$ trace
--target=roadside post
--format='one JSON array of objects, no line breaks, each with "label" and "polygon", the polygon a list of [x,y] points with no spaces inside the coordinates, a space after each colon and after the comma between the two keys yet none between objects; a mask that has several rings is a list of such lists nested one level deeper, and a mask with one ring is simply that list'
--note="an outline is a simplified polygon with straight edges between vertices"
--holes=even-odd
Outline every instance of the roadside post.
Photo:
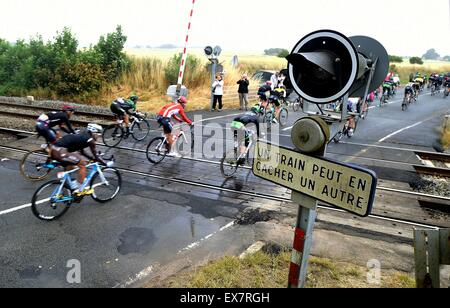
[{"label": "roadside post", "polygon": [[212,110],[214,99],[214,90],[212,87],[215,81],[219,65],[219,61],[218,57],[219,57],[222,51],[221,47],[217,46],[213,48],[211,46],[207,46],[206,48],[205,46],[204,52],[208,59],[211,63],[210,68],[211,66],[211,98],[210,107]]},{"label": "roadside post", "polygon": [[428,229],[414,229],[414,246],[416,282],[417,288],[440,288],[440,265],[450,265],[450,229],[436,229],[432,230]]},{"label": "roadside post", "polygon": [[[319,112],[307,111],[308,117],[299,119],[293,127],[291,137],[295,150],[259,141],[255,148],[253,173],[257,176],[292,190],[291,201],[299,205],[288,283],[289,288],[304,288],[306,280],[308,261],[312,245],[314,225],[316,220],[318,203],[323,202],[362,217],[370,216],[375,198],[377,183],[377,176],[373,171],[351,164],[347,164],[325,158],[326,149],[332,135],[331,131],[345,124],[348,119],[346,103],[349,97],[366,97],[367,93],[378,88],[387,74],[389,65],[388,55],[384,47],[377,41],[371,38],[362,36],[349,38],[334,30],[321,30],[309,34],[299,41],[287,58],[289,77],[295,91],[302,99],[317,106]],[[319,106],[342,100],[341,113],[325,112]]]}]

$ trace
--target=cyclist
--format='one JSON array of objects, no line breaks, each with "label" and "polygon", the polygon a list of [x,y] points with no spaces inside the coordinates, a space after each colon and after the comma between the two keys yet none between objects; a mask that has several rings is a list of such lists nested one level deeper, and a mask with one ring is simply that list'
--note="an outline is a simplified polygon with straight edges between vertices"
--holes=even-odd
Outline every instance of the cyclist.
[{"label": "cyclist", "polygon": [[188,103],[186,97],[181,96],[177,101],[169,104],[163,107],[158,114],[157,118],[157,122],[162,126],[168,142],[168,147],[169,155],[176,157],[181,157],[181,155],[175,152],[173,149],[174,138],[172,133],[173,127],[171,120],[172,116],[176,120],[181,123],[185,122],[191,126],[192,129],[193,123],[187,116],[185,112],[185,108],[187,103]]},{"label": "cyclist", "polygon": [[259,88],[257,94],[259,98],[261,108],[266,109],[268,105],[268,102],[267,93],[271,92],[272,88],[272,82],[268,81],[264,84],[264,85]]},{"label": "cyclist", "polygon": [[[51,157],[62,164],[67,170],[72,170],[77,167],[79,167],[78,182],[74,181],[71,182],[71,189],[74,190],[75,196],[79,197],[93,194],[95,190],[86,188],[80,193],[79,188],[85,180],[87,172],[86,169],[88,162],[84,157],[94,161],[96,161],[106,166],[110,166],[111,164],[104,161],[98,154],[96,148],[96,143],[98,136],[103,130],[102,126],[95,124],[89,124],[86,130],[74,135],[67,135],[58,140],[53,147],[51,153]],[[90,148],[92,155],[87,154],[83,149]]]},{"label": "cyclist", "polygon": [[276,124],[278,124],[278,120],[277,119],[281,111],[281,104],[278,95],[271,95],[268,99],[268,104],[272,104],[273,107],[275,112],[275,116],[273,118],[273,122]]},{"label": "cyclist", "polygon": [[446,78],[443,83],[444,88],[444,92],[445,96],[448,96],[450,91],[450,78]]},{"label": "cyclist", "polygon": [[420,73],[419,73],[414,80],[414,83],[418,83],[419,85],[419,91],[422,91],[424,87],[424,81],[425,83],[424,77],[423,79]]},{"label": "cyclist", "polygon": [[[234,132],[234,136],[237,137],[238,132],[243,132],[245,140],[244,146],[241,146],[240,153],[241,154],[245,153],[250,143],[250,135],[245,126],[249,124],[255,124],[257,131],[257,137],[260,138],[260,129],[259,114],[262,113],[261,107],[257,105],[252,107],[250,112],[248,112],[240,116],[235,118],[231,124],[231,128]],[[245,158],[240,158],[238,162],[241,166],[245,161]]]},{"label": "cyclist", "polygon": [[[392,93],[393,95],[392,91],[393,85],[390,80],[385,80],[382,86],[382,94],[387,94],[385,95],[387,95],[386,101],[387,100],[391,97]],[[381,101],[383,97],[383,95],[382,96],[380,99]]]},{"label": "cyclist", "polygon": [[50,145],[56,143],[57,139],[57,135],[56,131],[51,128],[50,127],[50,120],[47,114],[43,114],[37,119],[35,129],[38,134],[38,136],[41,136],[45,138],[47,144]]},{"label": "cyclist", "polygon": [[70,120],[75,111],[75,107],[68,105],[63,105],[61,111],[53,111],[49,113],[41,115],[37,120],[36,129],[37,133],[41,136],[45,137],[47,142],[51,144],[61,137],[61,134],[53,127],[59,126],[60,130],[61,130],[68,134],[75,134],[75,131],[72,126]]},{"label": "cyclist", "polygon": [[110,109],[120,120],[123,120],[126,128],[126,136],[128,136],[133,132],[130,132],[129,125],[129,116],[132,115],[130,116],[136,115],[137,109],[137,104],[139,100],[139,97],[135,95],[131,96],[130,96],[128,100],[124,100],[123,98],[119,98],[117,99],[111,104]]},{"label": "cyclist", "polygon": [[[413,87],[413,83],[408,83],[405,87],[404,98],[406,99],[409,93],[410,96],[411,94],[411,97],[415,97],[415,91]],[[408,104],[410,101],[409,99]]]}]

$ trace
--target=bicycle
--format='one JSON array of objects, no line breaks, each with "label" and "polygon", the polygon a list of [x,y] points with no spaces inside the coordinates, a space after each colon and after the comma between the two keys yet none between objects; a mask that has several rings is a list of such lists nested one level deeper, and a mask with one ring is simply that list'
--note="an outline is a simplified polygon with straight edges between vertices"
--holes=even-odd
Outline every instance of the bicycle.
[{"label": "bicycle", "polygon": [[[233,177],[236,173],[239,167],[245,165],[245,162],[250,160],[249,156],[251,148],[255,141],[254,138],[255,134],[253,131],[245,129],[245,140],[240,144],[238,140],[238,134],[235,130],[234,137],[234,145],[233,149],[225,154],[220,163],[220,169],[223,176],[227,179]],[[245,146],[246,150],[241,154],[241,146]],[[249,143],[246,145],[247,141]]]},{"label": "bicycle", "polygon": [[[169,144],[167,138],[164,134],[163,136],[155,138],[151,140],[147,148],[146,153],[147,158],[151,163],[155,164],[159,164],[164,160],[168,153],[169,149],[168,150]],[[190,147],[187,147],[189,144],[185,133],[181,130],[178,132],[172,134],[175,136],[174,145],[178,151],[178,153],[183,156],[191,152],[193,148],[193,138],[191,138],[191,141]],[[180,149],[184,149],[186,146],[186,151],[180,151]],[[192,126],[191,128],[191,137],[192,137]]]},{"label": "bicycle", "polygon": [[366,101],[362,104],[362,110],[361,117],[364,121],[367,118],[370,108],[369,109],[370,105],[370,102],[368,100],[364,100]]},{"label": "bicycle", "polygon": [[[85,196],[77,196],[71,188],[70,183],[72,182],[71,175],[79,170],[78,168],[71,171],[58,173],[58,180],[51,181],[43,185],[37,189],[32,198],[31,206],[32,212],[38,219],[45,221],[53,221],[64,215],[73,203],[81,203]],[[91,196],[93,200],[99,203],[106,203],[115,199],[121,190],[122,180],[121,174],[117,169],[110,167],[102,167],[97,163],[93,163],[87,166],[90,171],[84,182],[78,190],[82,191],[87,187],[94,190]]]},{"label": "bicycle", "polygon": [[296,112],[297,112],[301,109],[303,109],[303,99],[300,97],[298,97],[295,101],[289,102],[287,103],[287,107],[291,106],[293,111]]},{"label": "bicycle", "polygon": [[267,106],[264,116],[263,121],[263,122],[267,124],[269,130],[271,129],[271,125],[274,123],[278,123],[282,127],[283,127],[287,126],[288,122],[289,113],[288,109],[281,104],[280,105],[278,113],[275,106],[273,102]]},{"label": "bicycle", "polygon": [[355,118],[355,128],[352,133],[350,125],[350,119],[352,118],[349,118],[346,122],[342,130],[337,133],[331,140],[335,142],[335,143],[339,143],[343,138],[345,136],[349,137],[347,138],[352,138],[356,130],[357,122]]},{"label": "bicycle", "polygon": [[445,87],[445,88],[443,92],[443,98],[446,99],[450,94],[450,87]]},{"label": "bicycle", "polygon": [[402,104],[402,111],[406,111],[407,110],[409,105],[411,104],[412,96],[409,92],[404,98]]},{"label": "bicycle", "polygon": [[141,113],[137,113],[130,116],[130,132],[128,135],[123,120],[117,119],[117,123],[111,125],[107,127],[104,131],[102,136],[104,144],[108,147],[115,147],[119,145],[122,140],[128,138],[130,134],[136,141],[143,141],[149,135],[151,128],[150,122],[146,119],[146,115]]},{"label": "bicycle", "polygon": [[431,96],[432,96],[436,95],[440,93],[439,85],[435,84],[437,83],[432,83],[434,84],[431,87]]},{"label": "bicycle", "polygon": [[383,93],[380,99],[380,103],[379,107],[381,108],[386,105],[388,104],[388,100],[390,96],[389,94],[389,90],[387,88]]}]

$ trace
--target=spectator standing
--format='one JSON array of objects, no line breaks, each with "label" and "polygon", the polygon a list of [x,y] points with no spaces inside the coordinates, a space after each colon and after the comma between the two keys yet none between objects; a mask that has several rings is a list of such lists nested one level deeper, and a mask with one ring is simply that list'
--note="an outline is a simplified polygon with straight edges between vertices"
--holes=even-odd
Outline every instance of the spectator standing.
[{"label": "spectator standing", "polygon": [[240,110],[244,110],[247,111],[248,109],[249,101],[248,96],[249,98],[249,85],[250,83],[248,79],[247,75],[244,74],[242,77],[243,78],[236,83],[239,85],[238,93],[239,93],[240,106]]},{"label": "spectator standing", "polygon": [[281,73],[277,72],[271,76],[270,82],[272,83],[271,86],[271,90],[273,91],[277,88],[278,88],[279,83],[280,79],[280,74]]},{"label": "spectator standing", "polygon": [[215,111],[217,106],[217,103],[219,103],[219,107],[218,112],[221,112],[223,107],[223,100],[222,102],[224,91],[224,83],[222,75],[216,75],[216,80],[213,84],[213,92],[214,98],[213,103],[213,107],[211,111]]}]

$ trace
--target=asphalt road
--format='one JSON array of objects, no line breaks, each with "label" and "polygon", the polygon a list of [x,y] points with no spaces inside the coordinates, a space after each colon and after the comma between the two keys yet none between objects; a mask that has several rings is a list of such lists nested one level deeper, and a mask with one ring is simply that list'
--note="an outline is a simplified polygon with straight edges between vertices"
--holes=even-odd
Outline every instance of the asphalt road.
[{"label": "asphalt road", "polygon": [[[238,251],[244,249],[243,237],[226,242],[227,247],[223,247],[223,238],[219,235],[222,230],[236,228],[232,224],[238,214],[248,207],[269,206],[280,206],[274,202],[206,189],[199,189],[154,179],[125,175],[123,189],[119,197],[111,203],[101,205],[87,199],[81,205],[75,206],[58,221],[50,223],[38,221],[27,206],[33,193],[40,184],[34,184],[24,181],[18,173],[18,163],[14,160],[7,160],[0,163],[0,272],[0,287],[108,287],[131,286],[145,278],[156,268],[169,263],[182,253],[200,251],[205,242],[213,243],[217,251]],[[443,115],[450,113],[450,100],[424,95],[417,104],[402,112],[400,102],[395,101],[384,108],[371,108],[368,120],[360,122],[354,137],[339,144],[330,144],[328,151],[330,157],[344,161],[360,163],[365,161],[353,156],[413,162],[415,157],[407,157],[400,151],[359,146],[347,143],[355,143],[431,150],[437,135],[435,130],[442,122]],[[188,179],[203,181],[215,181],[233,189],[245,186],[247,173],[240,173],[237,179],[225,183],[220,177],[217,165],[186,161],[177,161],[169,158],[156,168],[141,158],[123,150],[117,158],[145,171],[163,175],[182,174]],[[213,114],[202,112],[211,119],[198,123],[207,127],[216,123],[223,127],[239,112],[228,112]],[[71,268],[67,267],[69,260],[79,260],[81,265],[81,284],[68,284],[67,275]],[[280,144],[291,146],[289,127],[280,132]],[[291,114],[289,126],[302,116]],[[135,145],[127,144],[137,148],[146,148],[143,144]],[[0,159],[8,157],[7,153],[0,152]],[[397,100],[401,100],[401,94],[397,94]]]}]

